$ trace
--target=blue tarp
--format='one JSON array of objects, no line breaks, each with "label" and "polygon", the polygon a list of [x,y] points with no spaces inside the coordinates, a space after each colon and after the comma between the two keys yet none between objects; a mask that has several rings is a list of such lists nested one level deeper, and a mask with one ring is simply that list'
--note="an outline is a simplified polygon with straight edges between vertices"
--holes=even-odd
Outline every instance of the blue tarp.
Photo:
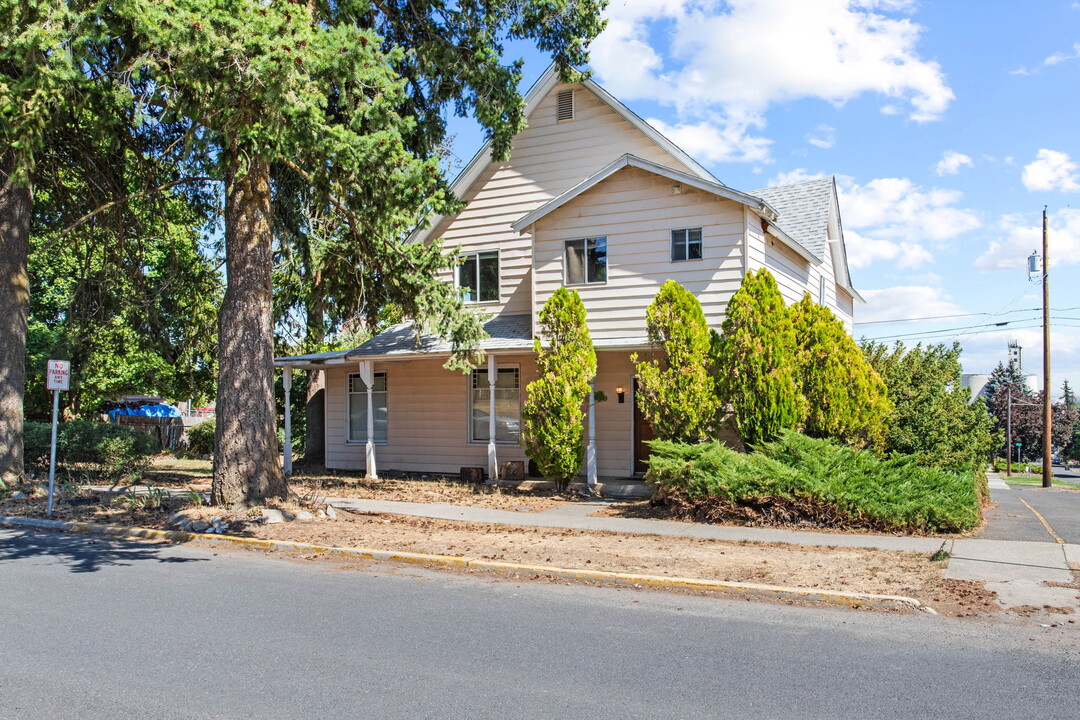
[{"label": "blue tarp", "polygon": [[166,404],[146,404],[135,408],[118,408],[108,411],[109,416],[125,415],[136,416],[159,417],[180,417],[182,413],[176,408]]}]

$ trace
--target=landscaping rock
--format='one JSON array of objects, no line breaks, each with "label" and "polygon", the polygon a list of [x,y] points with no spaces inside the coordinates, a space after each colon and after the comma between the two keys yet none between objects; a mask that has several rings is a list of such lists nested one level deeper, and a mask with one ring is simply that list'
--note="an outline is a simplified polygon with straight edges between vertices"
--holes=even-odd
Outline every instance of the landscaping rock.
[{"label": "landscaping rock", "polygon": [[295,514],[294,518],[297,520],[311,520],[315,519],[315,515],[310,512],[306,511],[300,511]]},{"label": "landscaping rock", "polygon": [[273,524],[285,522],[285,516],[280,510],[267,508],[262,510],[261,516],[262,520],[265,524]]},{"label": "landscaping rock", "polygon": [[10,497],[10,499],[15,500],[22,500],[27,498],[26,492],[18,491],[14,491]]},{"label": "landscaping rock", "polygon": [[181,512],[178,512],[169,517],[169,524],[182,531],[189,531],[191,522],[190,519]]},{"label": "landscaping rock", "polygon": [[200,519],[198,519],[191,522],[190,527],[191,530],[198,533],[202,533],[211,527],[207,521]]},{"label": "landscaping rock", "polygon": [[332,520],[337,520],[337,513],[333,506],[328,504],[325,509],[326,516]]}]

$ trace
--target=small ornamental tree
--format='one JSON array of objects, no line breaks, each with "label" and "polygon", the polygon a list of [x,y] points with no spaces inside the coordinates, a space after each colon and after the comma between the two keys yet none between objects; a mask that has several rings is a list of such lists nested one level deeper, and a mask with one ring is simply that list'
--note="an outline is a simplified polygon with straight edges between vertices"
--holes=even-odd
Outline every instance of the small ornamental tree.
[{"label": "small ornamental tree", "polygon": [[806,415],[805,403],[796,381],[795,335],[790,316],[774,278],[767,269],[747,273],[740,288],[729,302],[721,340],[718,344],[716,362],[718,375],[717,384],[720,396],[732,404],[737,429],[745,442],[752,445],[774,439],[784,429],[799,429]]},{"label": "small ornamental tree", "polygon": [[562,490],[580,469],[584,456],[583,428],[584,408],[597,367],[596,355],[586,323],[586,310],[576,290],[559,288],[545,303],[539,314],[540,335],[546,340],[546,348],[538,337],[533,341],[537,356],[538,378],[529,384],[522,414],[523,420],[522,440],[527,456],[535,461],[540,472]]},{"label": "small ornamental tree", "polygon": [[630,358],[636,365],[638,383],[636,401],[643,418],[648,420],[658,439],[695,443],[710,437],[714,432],[721,406],[709,372],[710,358],[710,336],[701,305],[697,298],[677,282],[667,280],[646,312],[648,338],[657,351],[655,359],[639,362],[636,352]]},{"label": "small ornamental tree", "polygon": [[869,446],[879,451],[884,449],[885,423],[891,409],[884,383],[842,324],[828,308],[815,303],[807,293],[802,300],[790,309],[796,340],[797,384],[808,406],[803,432],[809,436],[836,440],[860,448]]}]

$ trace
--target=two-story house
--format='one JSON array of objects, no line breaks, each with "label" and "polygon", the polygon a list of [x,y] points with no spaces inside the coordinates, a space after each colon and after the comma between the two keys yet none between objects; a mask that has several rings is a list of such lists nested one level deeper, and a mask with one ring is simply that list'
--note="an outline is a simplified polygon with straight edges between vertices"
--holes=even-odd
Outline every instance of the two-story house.
[{"label": "two-story house", "polygon": [[325,462],[328,468],[454,473],[464,466],[483,466],[493,476],[501,461],[526,459],[519,441],[525,388],[537,374],[532,347],[538,310],[559,286],[574,287],[583,299],[599,361],[595,385],[609,400],[590,406],[587,427],[589,479],[626,477],[643,470],[648,429],[635,412],[632,352],[648,350],[644,312],[665,280],[674,278],[700,298],[709,326],[720,329],[727,303],[748,270],[766,267],[775,275],[786,300],[792,304],[808,292],[850,326],[857,294],[849,278],[835,184],[831,178],[746,192],[729,188],[593,81],[562,85],[551,67],[526,95],[528,126],[515,137],[510,160],[492,163],[488,146],[479,151],[452,186],[467,205],[457,216],[440,218],[411,241],[443,237],[447,247],[460,246],[465,262],[444,280],[457,284],[470,304],[487,314],[486,364],[467,375],[442,368],[451,348],[433,338],[416,338],[409,323],[391,327],[353,350],[277,359],[279,367],[317,369],[326,371]]}]

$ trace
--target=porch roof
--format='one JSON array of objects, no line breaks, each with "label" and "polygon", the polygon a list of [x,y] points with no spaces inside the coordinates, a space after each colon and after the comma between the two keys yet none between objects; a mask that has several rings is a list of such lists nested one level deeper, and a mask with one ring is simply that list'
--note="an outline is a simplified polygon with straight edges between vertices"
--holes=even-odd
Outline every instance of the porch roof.
[{"label": "porch roof", "polygon": [[[395,357],[425,355],[449,355],[452,351],[451,343],[434,335],[416,335],[413,322],[409,321],[391,326],[355,348],[348,350],[275,358],[275,365],[280,367],[313,368],[342,363],[357,359],[376,357]],[[503,314],[490,319],[483,325],[488,337],[479,342],[478,349],[486,351],[511,350],[532,351],[531,317],[527,314],[507,315]]]}]

